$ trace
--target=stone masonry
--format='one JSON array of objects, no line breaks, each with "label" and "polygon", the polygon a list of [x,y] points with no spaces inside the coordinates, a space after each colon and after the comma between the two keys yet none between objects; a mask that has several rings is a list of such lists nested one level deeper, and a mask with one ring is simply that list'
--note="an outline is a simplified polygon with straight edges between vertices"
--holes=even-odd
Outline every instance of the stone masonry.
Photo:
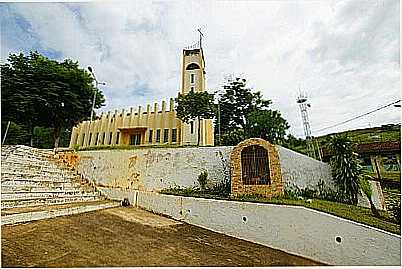
[{"label": "stone masonry", "polygon": [[[275,146],[262,139],[258,138],[252,138],[241,142],[235,147],[233,149],[230,155],[231,183],[231,192],[233,196],[246,195],[248,194],[253,195],[257,195],[267,197],[271,197],[280,195],[284,193],[284,190],[281,173],[281,167],[278,153]],[[269,170],[271,180],[271,184],[263,185],[244,185],[242,181],[241,153],[243,149],[253,145],[257,145],[262,147],[267,150],[268,154]]]}]

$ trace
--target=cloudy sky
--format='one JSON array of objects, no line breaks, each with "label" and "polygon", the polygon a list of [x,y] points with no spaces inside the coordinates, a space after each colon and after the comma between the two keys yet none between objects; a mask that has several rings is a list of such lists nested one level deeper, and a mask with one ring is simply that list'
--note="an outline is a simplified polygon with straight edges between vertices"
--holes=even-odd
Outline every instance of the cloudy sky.
[{"label": "cloudy sky", "polygon": [[318,135],[345,130],[400,122],[400,108],[391,107],[341,126],[317,132],[321,129],[364,113],[400,99],[400,20],[400,5],[398,0],[372,1],[259,1],[255,2],[227,1],[212,2],[204,1],[172,1],[152,2],[148,1],[65,3],[0,3],[1,37],[1,60],[6,61],[9,53],[37,50],[51,59],[61,60],[68,58],[78,60],[83,69],[92,65],[99,80],[106,82],[107,86],[101,86],[106,98],[106,106],[98,111],[106,111],[143,105],[176,96],[180,86],[180,65],[181,49],[197,41],[197,27],[204,31],[203,45],[206,57],[207,86],[210,92],[220,89],[228,75],[246,77],[251,88],[262,91],[264,97],[273,101],[272,108],[280,110],[291,126],[290,133],[299,137],[303,136],[300,112],[295,100],[299,89],[307,92],[311,106],[309,114],[313,135]]}]

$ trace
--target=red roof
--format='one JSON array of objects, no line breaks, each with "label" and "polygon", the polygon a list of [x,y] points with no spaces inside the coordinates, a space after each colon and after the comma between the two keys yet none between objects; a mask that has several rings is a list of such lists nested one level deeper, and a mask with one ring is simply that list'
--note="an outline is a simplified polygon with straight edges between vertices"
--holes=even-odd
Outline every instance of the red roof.
[{"label": "red roof", "polygon": [[[398,141],[375,142],[368,143],[358,144],[356,146],[355,152],[359,154],[376,153],[398,152],[400,152],[401,148],[400,141],[396,140]],[[323,156],[324,157],[329,157],[332,155],[330,151],[326,148],[322,148]]]},{"label": "red roof", "polygon": [[360,154],[363,153],[373,153],[390,152],[401,151],[401,148],[400,141],[387,141],[385,142],[375,142],[362,144],[358,144],[357,147],[356,152]]}]

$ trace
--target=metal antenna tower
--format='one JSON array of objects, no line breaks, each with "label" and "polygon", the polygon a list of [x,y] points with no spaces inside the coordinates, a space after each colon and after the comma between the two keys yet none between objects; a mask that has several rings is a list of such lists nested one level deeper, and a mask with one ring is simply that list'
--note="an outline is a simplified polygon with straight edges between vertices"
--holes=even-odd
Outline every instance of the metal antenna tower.
[{"label": "metal antenna tower", "polygon": [[312,140],[310,122],[309,123],[308,113],[308,109],[311,105],[307,102],[307,95],[306,93],[302,93],[299,88],[299,94],[297,98],[297,102],[299,105],[300,110],[302,119],[303,126],[307,144],[307,150],[308,156],[316,158],[315,153],[314,145]]}]

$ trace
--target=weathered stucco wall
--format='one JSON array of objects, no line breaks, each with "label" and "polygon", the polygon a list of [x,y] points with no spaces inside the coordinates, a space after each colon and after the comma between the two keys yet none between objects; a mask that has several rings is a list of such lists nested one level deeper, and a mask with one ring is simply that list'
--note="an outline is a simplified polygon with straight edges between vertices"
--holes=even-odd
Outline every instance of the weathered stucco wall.
[{"label": "weathered stucco wall", "polygon": [[330,166],[327,164],[314,159],[302,154],[293,151],[280,146],[276,146],[279,156],[281,166],[282,174],[282,179],[286,189],[291,189],[296,186],[300,189],[310,188],[313,189],[317,189],[318,183],[322,180],[328,188],[335,188],[335,183],[332,178]]},{"label": "weathered stucco wall", "polygon": [[[158,148],[123,150],[112,150],[78,151],[80,158],[78,169],[85,177],[94,181],[98,184],[109,187],[117,187],[135,189],[157,190],[174,186],[196,186],[198,175],[203,171],[207,171],[211,183],[221,181],[229,174],[229,155],[234,147],[226,146],[224,147]],[[286,188],[292,187],[295,183],[299,188],[312,187],[317,187],[319,180],[324,180],[329,186],[333,185],[330,169],[328,165],[280,146],[275,146],[279,154],[283,182]]]},{"label": "weathered stucco wall", "polygon": [[[318,190],[318,185],[320,182],[324,182],[324,187],[329,189],[336,190],[336,186],[335,182],[332,178],[331,167],[327,164],[319,161],[305,155],[301,154],[280,146],[276,146],[279,156],[281,166],[282,178],[285,189],[289,190],[302,189],[306,189],[306,188]],[[372,198],[376,208],[385,210],[385,203],[380,184],[374,181],[369,181],[373,191],[373,195]],[[358,206],[370,207],[368,199],[361,191],[358,196]]]},{"label": "weathered stucco wall", "polygon": [[136,191],[111,191],[103,189],[104,193],[112,198],[121,200],[126,197],[130,199],[132,204],[160,214],[166,215],[178,220],[243,239],[323,262],[332,265],[352,265],[356,266],[391,265],[400,265],[401,237],[381,230],[324,213],[302,207],[242,202],[206,199],[165,195],[155,193]]},{"label": "weathered stucco wall", "polygon": [[158,190],[165,188],[177,186],[198,186],[197,178],[201,172],[207,171],[210,184],[217,182],[222,181],[229,171],[228,160],[231,147],[202,147],[198,148],[192,147],[190,148],[162,148],[126,150],[113,150],[79,151],[80,161],[78,167],[79,172],[85,177],[95,182],[97,185],[109,187],[119,187],[125,189]]},{"label": "weathered stucco wall", "polygon": [[[208,171],[209,184],[213,184],[230,177],[229,172],[230,167],[229,162],[230,153],[234,147],[226,146],[224,147],[154,148],[126,150],[112,150],[78,151],[80,158],[78,165],[78,170],[84,177],[92,181],[99,186],[127,189],[134,189],[156,191],[166,188],[177,186],[183,187],[198,186],[197,178],[202,171]],[[303,189],[307,187],[314,189],[318,189],[318,183],[322,180],[327,188],[335,188],[329,165],[285,148],[279,146],[275,146],[279,154],[282,178],[285,190],[295,188]],[[384,209],[384,202],[379,184],[373,184],[373,201],[378,208]],[[367,197],[359,195],[359,205],[369,207]]]}]

